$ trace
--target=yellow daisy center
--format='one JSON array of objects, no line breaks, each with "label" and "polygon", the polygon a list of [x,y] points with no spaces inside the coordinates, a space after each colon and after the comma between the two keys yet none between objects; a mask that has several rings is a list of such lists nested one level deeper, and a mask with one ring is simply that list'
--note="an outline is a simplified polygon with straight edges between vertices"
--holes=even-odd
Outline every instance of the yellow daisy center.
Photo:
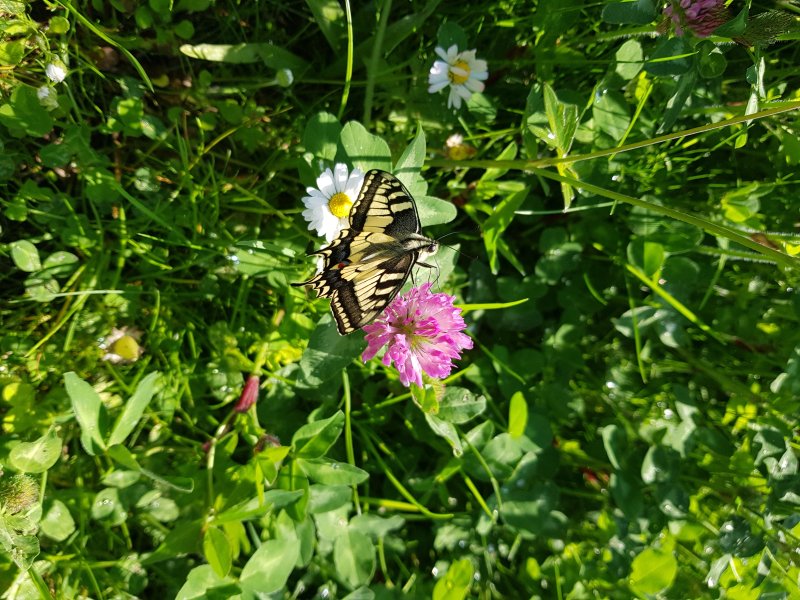
[{"label": "yellow daisy center", "polygon": [[329,199],[328,206],[332,214],[338,218],[344,218],[348,216],[353,203],[347,194],[343,192],[338,192]]},{"label": "yellow daisy center", "polygon": [[464,84],[469,78],[471,70],[467,62],[462,60],[458,60],[451,66],[462,70],[466,73],[463,75],[454,72],[452,68],[448,70],[448,76],[451,83],[458,85]]}]

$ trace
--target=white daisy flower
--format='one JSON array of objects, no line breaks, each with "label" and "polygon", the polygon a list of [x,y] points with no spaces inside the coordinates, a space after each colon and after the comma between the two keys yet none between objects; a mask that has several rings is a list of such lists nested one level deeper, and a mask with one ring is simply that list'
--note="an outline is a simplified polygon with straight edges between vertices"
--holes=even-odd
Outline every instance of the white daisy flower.
[{"label": "white daisy flower", "polygon": [[113,328],[111,334],[99,344],[100,348],[106,352],[100,359],[115,364],[120,364],[136,362],[145,350],[138,344],[142,334],[140,330],[133,328],[123,327],[121,328]]},{"label": "white daisy flower", "polygon": [[456,45],[452,45],[446,51],[440,47],[435,48],[436,54],[444,60],[435,60],[429,74],[429,93],[436,93],[449,86],[448,108],[453,107],[460,109],[462,100],[469,100],[473,93],[483,91],[484,87],[483,81],[488,78],[487,64],[485,60],[475,58],[475,49],[459,52]]},{"label": "white daisy flower", "polygon": [[45,73],[50,80],[55,83],[59,83],[63,82],[66,77],[67,72],[63,64],[59,61],[55,61],[48,64],[45,69]]},{"label": "white daisy flower", "polygon": [[350,209],[357,198],[363,183],[364,175],[361,170],[355,168],[349,173],[346,165],[337,163],[332,171],[328,167],[317,179],[317,188],[310,187],[306,189],[308,196],[303,197],[302,201],[306,208],[302,213],[303,217],[309,222],[308,230],[316,229],[318,235],[324,236],[328,243],[334,240],[342,229],[348,226]]}]

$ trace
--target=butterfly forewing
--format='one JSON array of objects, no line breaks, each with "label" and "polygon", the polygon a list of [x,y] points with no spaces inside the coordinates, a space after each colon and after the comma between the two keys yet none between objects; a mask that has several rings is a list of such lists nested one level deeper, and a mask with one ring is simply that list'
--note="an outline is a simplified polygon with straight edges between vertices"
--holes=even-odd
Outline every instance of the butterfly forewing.
[{"label": "butterfly forewing", "polygon": [[350,224],[329,246],[313,253],[323,257],[323,268],[316,276],[305,282],[292,285],[309,285],[316,291],[318,297],[331,297],[331,308],[339,333],[343,335],[367,325],[377,317],[402,288],[421,252],[435,250],[437,243],[420,234],[420,223],[414,200],[399,180],[389,173],[378,170],[372,170],[367,173],[359,196],[351,209]]}]

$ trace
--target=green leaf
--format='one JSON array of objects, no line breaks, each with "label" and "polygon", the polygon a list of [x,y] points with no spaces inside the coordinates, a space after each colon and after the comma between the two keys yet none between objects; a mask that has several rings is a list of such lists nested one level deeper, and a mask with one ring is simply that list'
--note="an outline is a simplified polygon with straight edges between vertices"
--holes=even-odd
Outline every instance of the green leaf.
[{"label": "green leaf", "polygon": [[[488,192],[488,196],[492,196],[503,191],[517,191],[523,187],[513,188],[503,188],[486,186],[487,182],[494,182],[504,175],[508,173],[509,169],[505,168],[486,168],[478,183],[477,190],[480,191],[488,187],[492,191]],[[517,144],[512,141],[503,149],[497,157],[498,160],[513,160],[517,157],[518,148]],[[501,182],[500,185],[508,185],[513,182]]]},{"label": "green leaf", "polygon": [[340,508],[351,501],[353,491],[350,486],[342,485],[331,486],[331,485],[312,484],[309,489],[310,497],[308,511],[311,514],[316,514],[323,513]]},{"label": "green leaf", "polygon": [[445,50],[455,44],[460,51],[467,50],[468,46],[467,36],[463,29],[453,20],[445,20],[440,26],[437,32],[437,45]]},{"label": "green leaf", "polygon": [[286,68],[298,72],[304,72],[308,65],[305,60],[284,49],[269,43],[244,43],[240,44],[199,44],[195,45],[187,44],[180,46],[179,51],[190,58],[233,64],[246,64],[262,62],[274,70]]},{"label": "green leaf", "polygon": [[108,455],[116,462],[130,470],[137,471],[162,485],[170,488],[182,493],[191,493],[194,488],[194,481],[191,477],[177,476],[171,476],[167,477],[161,476],[141,466],[131,452],[124,446],[118,444],[107,448]]},{"label": "green leaf", "polygon": [[394,167],[394,173],[401,181],[418,204],[421,197],[431,198],[426,195],[428,186],[426,182],[420,174],[420,170],[424,163],[426,155],[426,140],[424,132],[420,124],[417,129],[417,133],[414,139],[406,148]]},{"label": "green leaf", "polygon": [[263,501],[258,497],[254,497],[235,505],[216,515],[212,522],[218,525],[226,523],[259,519],[269,512],[278,510],[294,503],[303,497],[304,491],[300,490],[288,491],[284,489],[273,489],[264,493]]},{"label": "green leaf", "polygon": [[203,549],[205,558],[211,566],[218,577],[223,578],[229,573],[232,565],[231,547],[227,537],[223,531],[219,528],[214,526],[209,526],[205,533],[203,541]]},{"label": "green leaf", "polygon": [[656,445],[649,448],[643,460],[641,468],[641,476],[644,483],[648,485],[656,483],[663,483],[668,482],[676,478],[679,464],[673,451],[661,445]]},{"label": "green leaf", "polygon": [[342,600],[374,600],[375,596],[375,592],[365,586],[361,586],[345,596]]},{"label": "green leaf", "polygon": [[683,108],[695,89],[697,74],[696,70],[690,70],[679,77],[673,93],[667,103],[663,119],[658,129],[658,133],[662,133],[671,129],[679,116]]},{"label": "green leaf", "polygon": [[[536,534],[550,525],[551,513],[557,504],[559,494],[556,486],[549,482],[534,482],[528,481],[527,485],[517,486],[503,496],[503,504],[500,513],[506,524],[513,530]],[[522,478],[517,481],[525,482],[527,478]]]},{"label": "green leaf", "polygon": [[612,2],[608,3],[603,7],[602,14],[602,18],[606,23],[613,24],[645,25],[651,23],[657,16],[654,3],[648,0],[644,2],[640,1],[636,2]]},{"label": "green leaf", "polygon": [[727,66],[727,60],[719,47],[715,44],[707,40],[703,40],[698,46],[698,70],[701,77],[708,78],[713,78],[721,76],[724,72]]},{"label": "green leaf", "polygon": [[747,28],[750,4],[746,4],[742,10],[732,19],[715,29],[714,34],[722,37],[737,38],[742,36],[745,32]]},{"label": "green leaf", "polygon": [[292,443],[294,455],[298,457],[314,459],[324,456],[339,437],[344,427],[344,415],[343,411],[338,411],[329,418],[313,422],[300,427],[293,436]]},{"label": "green leaf", "polygon": [[772,190],[772,185],[761,186],[757,183],[754,183],[726,193],[723,197],[721,203],[726,218],[735,223],[743,223],[757,215],[760,211],[761,205],[759,198]]},{"label": "green leaf", "polygon": [[392,532],[401,529],[407,521],[398,515],[386,518],[373,514],[361,514],[355,516],[351,519],[350,528],[370,536],[372,539],[377,540],[384,538]]},{"label": "green leaf", "polygon": [[20,16],[24,15],[26,8],[26,4],[19,0],[0,0],[0,11],[15,16]]},{"label": "green leaf", "polygon": [[27,272],[32,272],[39,271],[42,267],[38,251],[34,244],[27,240],[19,240],[10,244],[11,257],[15,265],[21,270]]},{"label": "green leaf", "polygon": [[641,45],[638,40],[633,39],[629,39],[616,51],[615,56],[616,65],[615,68],[616,73],[625,80],[631,80],[640,72],[643,67],[643,51]]},{"label": "green leaf", "polygon": [[654,548],[647,548],[633,559],[629,583],[632,590],[640,594],[656,594],[670,587],[676,577],[678,566],[677,561],[672,552]]},{"label": "green leaf", "polygon": [[140,381],[134,393],[125,405],[124,409],[117,421],[108,440],[108,445],[114,445],[123,443],[124,441],[137,425],[144,411],[150,402],[156,391],[155,383],[159,376],[159,372],[152,372]]},{"label": "green leaf", "polygon": [[[303,145],[306,151],[312,155],[319,163],[332,163],[335,158],[342,127],[337,118],[331,114],[324,111],[313,115],[306,124],[303,137]],[[322,164],[316,164],[314,179],[324,170]],[[313,185],[315,181],[307,181],[308,185]]]},{"label": "green leaf", "polygon": [[27,473],[41,473],[46,471],[56,463],[61,454],[62,444],[61,440],[52,428],[44,435],[32,442],[23,442],[16,445],[12,448],[9,457],[10,463],[16,470]]},{"label": "green leaf", "polygon": [[361,353],[365,346],[364,338],[356,335],[344,336],[339,335],[331,317],[327,314],[313,332],[299,363],[300,373],[298,380],[298,387],[309,389],[319,388],[334,379],[340,380],[343,370]]},{"label": "green leaf", "polygon": [[367,480],[369,476],[367,472],[348,463],[338,462],[328,458],[320,458],[316,459],[297,459],[297,464],[310,479],[317,483],[327,485],[356,485],[362,483]]},{"label": "green leaf", "polygon": [[240,577],[240,584],[244,593],[255,597],[276,592],[283,588],[292,572],[299,556],[299,542],[295,539],[267,540],[253,553],[243,568]]},{"label": "green leaf", "polygon": [[81,428],[81,443],[87,453],[93,456],[99,451],[106,449],[103,431],[103,419],[105,410],[99,395],[92,386],[81,379],[73,372],[69,372],[64,375],[66,391],[70,398],[74,413]]},{"label": "green leaf", "polygon": [[76,255],[65,251],[57,251],[47,257],[44,261],[42,266],[43,274],[52,277],[66,277],[70,275],[76,270],[79,260]]},{"label": "green leaf", "polygon": [[527,402],[522,392],[517,391],[511,398],[509,409],[509,420],[508,433],[513,438],[518,438],[523,435],[527,426],[528,416],[528,407]]},{"label": "green leaf", "polygon": [[285,508],[295,521],[302,521],[306,518],[309,499],[309,483],[308,478],[299,465],[297,460],[291,461],[280,470],[276,484],[279,488],[292,494],[299,494],[299,497]]},{"label": "green leaf", "polygon": [[21,62],[25,55],[26,46],[24,41],[18,40],[10,41],[0,42],[0,65],[13,67]]},{"label": "green leaf", "polygon": [[66,505],[57,499],[51,503],[40,524],[42,533],[48,537],[56,541],[61,542],[68,538],[75,530],[75,523],[71,514]]},{"label": "green leaf", "polygon": [[337,0],[306,0],[306,4],[308,5],[315,20],[323,35],[331,47],[335,54],[344,50],[344,43],[346,35],[346,29],[345,14],[340,4]]},{"label": "green leaf", "polygon": [[659,272],[663,265],[666,258],[666,254],[661,244],[651,242],[642,237],[637,237],[628,244],[627,250],[628,260],[634,265],[642,269],[648,277],[653,277]]},{"label": "green leaf", "polygon": [[14,137],[22,137],[26,135],[39,138],[50,132],[55,124],[50,114],[41,104],[38,98],[36,89],[27,85],[21,84],[14,87],[9,99],[0,104],[0,124],[6,126]]},{"label": "green leaf", "polygon": [[392,166],[391,153],[388,145],[381,137],[370,134],[360,122],[350,121],[344,126],[340,135],[341,148],[349,160],[343,162],[348,162],[366,172],[371,169],[380,169],[391,172]]},{"label": "green leaf", "polygon": [[127,512],[121,502],[118,488],[105,488],[96,494],[91,507],[91,515],[94,520],[107,520],[112,525],[119,525],[125,522],[127,518]]},{"label": "green leaf", "polygon": [[176,595],[176,600],[213,600],[237,597],[241,590],[235,583],[234,579],[230,577],[220,578],[210,565],[201,565],[191,570],[188,574],[185,582]]},{"label": "green leaf", "polygon": [[61,290],[57,280],[49,277],[42,276],[41,272],[29,276],[25,281],[26,294],[33,300],[38,302],[47,303],[53,300],[56,294]]},{"label": "green leaf", "polygon": [[422,226],[426,227],[441,224],[448,223],[454,220],[458,214],[455,205],[451,202],[427,195],[415,198]]},{"label": "green leaf", "polygon": [[337,537],[334,543],[333,556],[337,573],[342,579],[348,588],[353,589],[359,586],[368,584],[375,572],[376,566],[376,549],[369,537],[357,531],[349,530],[345,533]]},{"label": "green leaf", "polygon": [[[40,544],[38,538],[33,535],[20,535],[16,534],[4,535],[5,523],[0,519],[0,547],[3,547],[13,560],[20,570],[25,571],[31,568],[36,558],[40,552]],[[29,598],[41,597],[32,595]]]},{"label": "green leaf", "polygon": [[472,585],[474,573],[474,567],[470,559],[466,558],[454,562],[450,565],[445,574],[435,585],[432,596],[433,600],[464,600],[469,593]]},{"label": "green leaf", "polygon": [[439,387],[428,385],[421,387],[414,385],[410,389],[411,397],[415,404],[420,407],[423,412],[427,414],[438,414],[439,406],[438,396],[439,392]]},{"label": "green leaf", "polygon": [[497,254],[499,238],[513,220],[516,212],[527,198],[529,190],[526,188],[510,194],[503,199],[495,208],[492,214],[483,224],[483,236],[492,272],[496,274],[499,270],[499,262]]},{"label": "green leaf", "polygon": [[544,95],[544,106],[550,130],[555,137],[554,144],[560,156],[565,156],[571,148],[579,120],[578,109],[574,104],[568,104],[560,101],[555,92],[549,84],[545,84],[543,89]]},{"label": "green leaf", "polygon": [[[780,481],[793,481],[798,472],[798,458],[792,448],[787,448],[786,452],[783,454],[779,460],[775,460],[773,464],[768,467],[770,476],[773,480]],[[764,464],[768,463],[766,459]]]},{"label": "green leaf", "polygon": [[451,422],[445,421],[430,413],[425,412],[425,418],[432,431],[437,435],[445,439],[451,445],[454,456],[459,457],[463,454],[463,446],[458,431]]},{"label": "green leaf", "polygon": [[625,99],[620,93],[613,91],[607,91],[604,93],[596,94],[594,102],[592,106],[592,112],[594,123],[598,130],[606,134],[615,142],[621,141],[625,133],[630,122],[630,117]]},{"label": "green leaf", "polygon": [[436,415],[441,420],[456,424],[463,424],[483,413],[486,408],[486,400],[484,396],[477,396],[465,388],[447,386],[444,395],[439,403],[439,409]]},{"label": "green leaf", "polygon": [[693,52],[682,37],[670,37],[663,40],[658,44],[645,65],[645,68],[648,73],[658,76],[670,76],[681,75],[689,71],[692,65],[691,57]]},{"label": "green leaf", "polygon": [[624,430],[615,424],[603,426],[601,434],[606,453],[614,469],[621,470],[623,466],[628,449],[627,437]]}]

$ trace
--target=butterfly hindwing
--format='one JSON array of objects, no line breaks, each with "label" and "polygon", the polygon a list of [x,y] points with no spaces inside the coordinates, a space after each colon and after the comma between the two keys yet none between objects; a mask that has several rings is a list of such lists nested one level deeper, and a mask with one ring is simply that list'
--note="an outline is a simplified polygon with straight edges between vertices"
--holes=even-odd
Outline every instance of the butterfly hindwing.
[{"label": "butterfly hindwing", "polygon": [[414,200],[399,180],[389,173],[378,170],[372,170],[367,173],[359,195],[351,210],[349,219],[350,223],[330,245],[312,254],[322,256],[322,270],[310,280],[296,285],[309,285],[316,291],[318,297],[331,297],[331,308],[339,333],[344,335],[371,323],[399,292],[422,251],[435,251],[436,242],[420,235],[420,223]]}]

